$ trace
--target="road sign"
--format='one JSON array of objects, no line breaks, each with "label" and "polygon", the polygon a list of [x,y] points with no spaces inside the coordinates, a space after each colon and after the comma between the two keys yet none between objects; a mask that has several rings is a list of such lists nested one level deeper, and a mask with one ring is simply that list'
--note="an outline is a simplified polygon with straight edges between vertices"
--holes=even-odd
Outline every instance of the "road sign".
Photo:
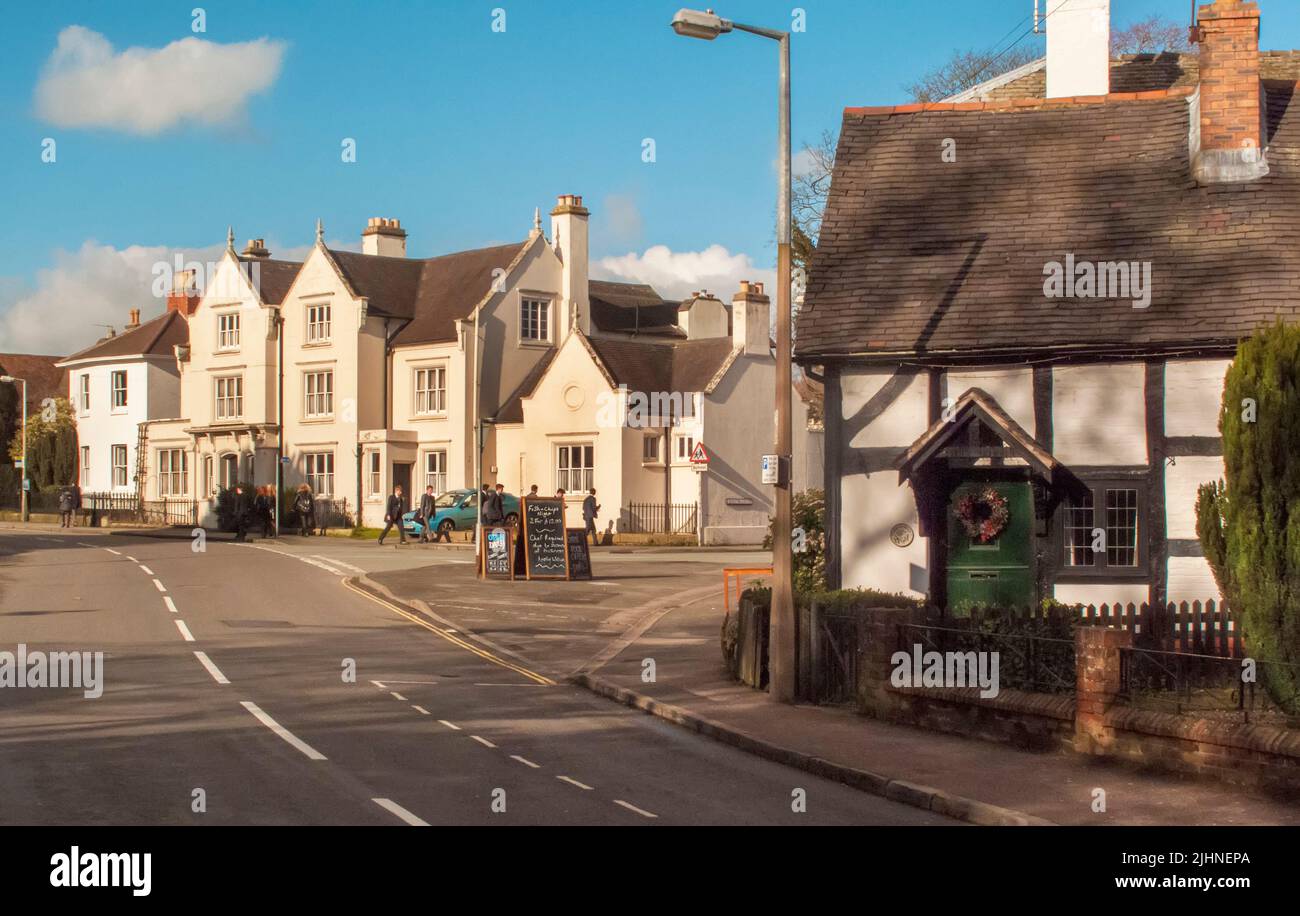
[{"label": "road sign", "polygon": [[23,459],[19,459],[14,461],[14,468],[22,468],[24,465]]},{"label": "road sign", "polygon": [[710,457],[702,442],[696,444],[690,456],[690,461],[693,468],[700,471],[707,470],[710,461]]},{"label": "road sign", "polygon": [[761,480],[764,485],[776,485],[779,481],[779,456],[775,455],[762,455],[761,476]]}]

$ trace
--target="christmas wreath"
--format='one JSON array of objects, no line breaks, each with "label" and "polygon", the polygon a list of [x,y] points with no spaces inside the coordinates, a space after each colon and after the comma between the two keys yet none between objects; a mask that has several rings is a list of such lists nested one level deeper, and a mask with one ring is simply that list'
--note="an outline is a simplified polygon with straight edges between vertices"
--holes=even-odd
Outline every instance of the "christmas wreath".
[{"label": "christmas wreath", "polygon": [[1006,499],[990,486],[966,495],[959,499],[956,508],[956,515],[967,535],[979,543],[987,543],[995,539],[1005,528],[1009,519],[1009,508]]}]

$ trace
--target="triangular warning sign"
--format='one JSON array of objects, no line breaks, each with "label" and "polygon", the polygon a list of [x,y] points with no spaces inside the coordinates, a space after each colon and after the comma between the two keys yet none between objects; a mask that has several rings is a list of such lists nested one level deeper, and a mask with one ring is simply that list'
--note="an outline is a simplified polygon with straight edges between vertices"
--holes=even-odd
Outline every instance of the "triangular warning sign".
[{"label": "triangular warning sign", "polygon": [[694,464],[701,464],[706,465],[710,462],[710,457],[701,442],[696,445],[690,456],[690,461]]}]

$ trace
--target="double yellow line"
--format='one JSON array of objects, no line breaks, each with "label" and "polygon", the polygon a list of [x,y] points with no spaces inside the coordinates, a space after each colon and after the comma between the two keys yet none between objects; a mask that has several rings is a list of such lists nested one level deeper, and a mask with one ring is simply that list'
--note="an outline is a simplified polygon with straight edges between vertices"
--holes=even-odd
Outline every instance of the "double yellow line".
[{"label": "double yellow line", "polygon": [[451,643],[495,664],[516,672],[544,686],[556,686],[555,681],[500,657],[465,640],[442,628],[436,626],[393,603],[375,596],[365,590],[350,584],[347,579],[340,579],[344,587],[390,610],[404,618],[432,632]]}]

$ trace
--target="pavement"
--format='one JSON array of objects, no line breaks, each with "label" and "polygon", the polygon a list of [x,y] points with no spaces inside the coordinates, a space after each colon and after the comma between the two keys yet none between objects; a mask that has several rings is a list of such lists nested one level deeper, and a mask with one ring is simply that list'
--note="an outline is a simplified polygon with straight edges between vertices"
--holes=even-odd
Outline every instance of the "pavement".
[{"label": "pavement", "polygon": [[[562,590],[553,605],[511,591],[496,605],[451,584],[471,576],[461,551],[312,538],[236,544],[218,538],[146,537],[137,532],[33,529],[0,529],[0,650],[103,652],[104,691],[97,699],[69,687],[0,688],[0,824],[237,824],[494,825],[951,825],[959,822],[738,750],[605,700],[466,635],[462,630],[359,591],[354,581],[364,575],[416,578],[472,607],[529,609],[528,626],[583,630],[602,613]],[[638,562],[643,572],[605,587],[629,602],[647,604],[654,565],[678,561],[661,556]],[[590,644],[576,638],[545,641],[563,658],[583,656]],[[538,609],[559,607],[568,623],[541,617]],[[684,575],[711,578],[704,562]]]}]

